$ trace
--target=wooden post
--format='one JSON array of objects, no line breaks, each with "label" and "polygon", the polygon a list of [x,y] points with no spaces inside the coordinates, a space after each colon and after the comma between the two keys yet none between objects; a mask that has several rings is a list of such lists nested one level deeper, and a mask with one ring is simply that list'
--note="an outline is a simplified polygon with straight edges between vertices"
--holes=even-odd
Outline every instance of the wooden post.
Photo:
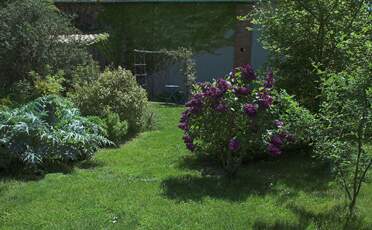
[{"label": "wooden post", "polygon": [[[249,64],[251,63],[252,41],[252,33],[246,28],[252,25],[250,21],[241,21],[239,20],[236,25],[235,38],[234,61],[234,66],[236,67],[240,66],[244,64]],[[250,4],[237,4],[236,7],[236,16],[244,16],[249,14],[252,10],[252,5]]]}]

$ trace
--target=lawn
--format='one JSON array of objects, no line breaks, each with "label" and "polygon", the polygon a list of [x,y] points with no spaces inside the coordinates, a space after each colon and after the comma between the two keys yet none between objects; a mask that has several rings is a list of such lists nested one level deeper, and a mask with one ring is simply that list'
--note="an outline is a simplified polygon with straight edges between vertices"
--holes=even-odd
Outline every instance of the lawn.
[{"label": "lawn", "polygon": [[[119,148],[99,151],[92,163],[82,165],[69,173],[50,173],[38,180],[23,180],[8,178],[0,180],[0,229],[316,229],[322,227],[326,229],[338,229],[339,207],[342,203],[342,193],[338,192],[326,167],[299,152],[276,159],[249,163],[242,168],[236,179],[230,181],[226,179],[211,165],[197,161],[185,148],[181,140],[182,132],[176,128],[182,107],[157,104],[153,104],[159,121],[156,130],[143,133]],[[372,229],[372,182],[365,187],[358,203],[364,229]]]}]

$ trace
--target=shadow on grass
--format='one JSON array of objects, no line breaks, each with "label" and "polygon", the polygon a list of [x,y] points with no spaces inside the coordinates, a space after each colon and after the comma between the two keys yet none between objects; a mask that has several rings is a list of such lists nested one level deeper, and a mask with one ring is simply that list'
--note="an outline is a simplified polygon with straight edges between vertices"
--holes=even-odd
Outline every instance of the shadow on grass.
[{"label": "shadow on grass", "polygon": [[299,192],[325,194],[329,188],[329,183],[332,179],[328,166],[308,156],[301,154],[290,154],[276,159],[266,159],[254,162],[249,162],[242,167],[235,178],[231,180],[224,176],[221,169],[216,168],[216,162],[211,162],[207,159],[199,159],[195,157],[186,157],[180,162],[179,167],[186,169],[198,170],[202,172],[201,175],[190,174],[176,177],[170,177],[164,180],[162,184],[165,197],[182,202],[193,201],[201,201],[206,197],[221,199],[236,202],[244,201],[250,196],[264,196],[268,194],[275,196],[277,200],[278,204],[284,204],[290,211],[294,213],[298,221],[295,223],[290,223],[280,220],[273,222],[256,221],[253,226],[253,229],[306,229],[310,227],[310,229],[372,229],[372,225],[367,225],[361,217],[354,220],[345,227],[347,209],[346,211],[344,206],[335,206],[327,210],[308,210],[304,207],[297,206],[289,201],[297,196]]},{"label": "shadow on grass", "polygon": [[300,225],[302,224],[291,223],[287,223],[280,221],[276,221],[276,222],[272,224],[264,223],[266,222],[256,221],[252,227],[253,230],[270,230],[268,229],[277,230],[293,230],[306,229],[306,226]]},{"label": "shadow on grass", "polygon": [[356,217],[351,221],[347,223],[347,211],[344,205],[337,205],[332,208],[326,211],[317,213],[307,210],[303,207],[295,206],[289,206],[289,209],[296,215],[298,219],[298,223],[286,223],[281,221],[277,221],[273,223],[267,223],[260,221],[256,221],[252,229],[258,230],[263,229],[267,230],[270,229],[282,230],[291,229],[354,229],[363,230],[372,229],[372,225],[366,223],[363,217]]},{"label": "shadow on grass", "polygon": [[[235,201],[241,201],[252,195],[264,195],[268,193],[278,193],[276,185],[284,185],[294,191],[301,191],[310,192],[317,191],[322,192],[328,188],[328,182],[332,179],[329,172],[328,167],[307,156],[293,154],[274,159],[262,160],[245,164],[239,171],[235,179],[229,179],[223,175],[223,171],[215,167],[216,164],[210,164],[204,159],[198,159],[193,157],[183,159],[179,167],[186,168],[202,171],[202,176],[194,175],[185,175],[177,177],[170,177],[163,181],[164,195],[171,199],[182,201],[192,200],[199,201],[205,197],[210,197]],[[288,194],[285,196],[281,196],[280,199],[289,199],[293,194]]]},{"label": "shadow on grass", "polygon": [[12,162],[11,166],[6,169],[0,169],[0,181],[18,180],[19,181],[36,181],[40,180],[44,178],[46,174],[51,173],[58,173],[69,174],[73,172],[75,168],[84,169],[91,169],[103,166],[103,162],[95,160],[86,160],[74,164],[64,163],[49,162],[45,164],[41,167],[36,169],[27,167],[20,162]]}]

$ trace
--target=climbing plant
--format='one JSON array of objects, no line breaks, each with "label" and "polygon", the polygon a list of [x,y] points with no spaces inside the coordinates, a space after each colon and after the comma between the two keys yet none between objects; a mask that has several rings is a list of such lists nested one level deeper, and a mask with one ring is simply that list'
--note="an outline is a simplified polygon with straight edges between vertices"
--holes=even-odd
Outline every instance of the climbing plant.
[{"label": "climbing plant", "polygon": [[179,63],[181,63],[181,67],[180,71],[182,72],[185,78],[185,92],[187,97],[189,97],[191,93],[192,86],[195,82],[196,76],[196,64],[193,58],[193,52],[189,49],[183,47],[179,47],[177,50],[173,50],[169,51],[164,49],[165,50],[162,50],[165,55],[173,61]]},{"label": "climbing plant", "polygon": [[[145,60],[156,60],[152,63],[150,72],[153,73],[160,72],[169,69],[173,65],[177,65],[180,67],[180,71],[184,77],[185,92],[185,96],[190,97],[192,85],[195,83],[196,75],[196,64],[193,58],[193,52],[189,48],[180,47],[175,50],[171,50],[163,49],[155,51],[151,50],[135,50],[136,53],[144,55],[152,55],[152,59],[144,57]],[[146,62],[141,64],[147,64]]]}]

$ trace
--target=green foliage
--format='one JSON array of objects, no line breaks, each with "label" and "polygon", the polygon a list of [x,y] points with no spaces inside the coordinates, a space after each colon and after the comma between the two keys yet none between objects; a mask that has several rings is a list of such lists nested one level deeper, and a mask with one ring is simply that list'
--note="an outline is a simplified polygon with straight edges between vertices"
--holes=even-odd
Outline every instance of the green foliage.
[{"label": "green foliage", "polygon": [[116,113],[110,112],[109,111],[104,119],[105,127],[107,131],[107,135],[108,139],[115,143],[116,145],[120,145],[125,139],[127,137],[128,131],[128,123],[125,121],[121,121],[119,115]]},{"label": "green foliage", "polygon": [[7,109],[7,108],[12,106],[13,104],[9,97],[5,97],[7,98],[0,98],[0,110],[4,110]]},{"label": "green foliage", "polygon": [[[274,66],[279,77],[278,86],[287,90],[289,94],[296,95],[300,102],[313,110],[317,110],[320,102],[319,96],[321,92],[319,87],[320,79],[317,69],[339,71],[343,70],[345,66],[354,60],[348,53],[352,52],[358,44],[349,40],[356,34],[363,35],[365,41],[370,39],[370,31],[366,30],[370,25],[371,15],[368,8],[368,1],[363,0],[359,1],[341,0],[310,0],[306,1],[300,0],[285,0],[281,1],[262,1],[256,8],[253,23],[259,25],[261,35],[260,40],[264,47],[269,51],[270,57],[270,66]],[[341,41],[347,41],[351,42],[350,49],[342,49],[339,45]]]},{"label": "green foliage", "polygon": [[74,107],[72,103],[65,99],[55,96],[42,97],[19,108],[0,112],[0,141],[2,158],[13,160],[21,161],[27,166],[37,167],[50,162],[61,162],[68,163],[90,159],[100,146],[111,144],[108,140],[102,136],[102,128],[91,122],[87,118],[80,116],[79,110]]},{"label": "green foliage", "polygon": [[9,1],[5,6],[0,8],[0,90],[6,90],[18,82],[26,80],[32,82],[29,78],[29,72],[34,71],[41,76],[54,75],[60,70],[64,71],[66,80],[65,85],[72,85],[71,73],[74,67],[79,64],[83,65],[91,62],[91,58],[87,51],[86,47],[76,43],[64,43],[60,41],[58,36],[63,35],[75,34],[80,33],[70,24],[70,18],[63,16],[51,2],[47,0],[17,0],[13,1]]},{"label": "green foliage", "polygon": [[49,74],[44,77],[41,76],[37,73],[33,71],[29,74],[31,75],[34,82],[35,93],[37,97],[49,95],[60,95],[64,89],[63,85],[64,79],[64,73],[63,71],[59,71],[54,75]]},{"label": "green foliage", "polygon": [[100,67],[96,62],[92,62],[86,65],[77,65],[72,72],[72,78],[74,83],[78,85],[81,84],[87,84],[95,82],[97,80],[98,80],[100,73]]},{"label": "green foliage", "polygon": [[275,113],[279,120],[283,121],[286,125],[286,130],[295,136],[294,144],[298,145],[304,147],[304,146],[313,144],[316,138],[314,135],[315,129],[318,124],[318,120],[316,116],[307,109],[299,105],[299,104],[294,98],[294,97],[289,95],[285,90],[281,90],[280,92],[276,92],[276,109]]},{"label": "green foliage", "polygon": [[372,91],[371,66],[355,67],[339,73],[332,73],[328,74],[328,79],[322,83],[323,101],[320,112],[321,121],[316,145],[316,152],[318,156],[331,163],[338,180],[345,191],[349,207],[350,215],[354,215],[354,210],[360,190],[368,175],[368,171],[372,165],[372,154],[368,152],[367,145],[371,143],[372,133]]},{"label": "green foliage", "polygon": [[147,124],[144,123],[145,119],[144,115],[148,109],[148,102],[146,92],[137,83],[135,78],[131,72],[120,67],[117,70],[107,69],[101,74],[97,80],[93,82],[78,84],[75,87],[74,92],[70,93],[71,98],[80,109],[83,115],[91,115],[98,116],[102,118],[107,115],[107,111],[111,111],[118,114],[121,121],[127,121],[129,126],[128,131],[131,133],[137,132],[143,129]]}]

